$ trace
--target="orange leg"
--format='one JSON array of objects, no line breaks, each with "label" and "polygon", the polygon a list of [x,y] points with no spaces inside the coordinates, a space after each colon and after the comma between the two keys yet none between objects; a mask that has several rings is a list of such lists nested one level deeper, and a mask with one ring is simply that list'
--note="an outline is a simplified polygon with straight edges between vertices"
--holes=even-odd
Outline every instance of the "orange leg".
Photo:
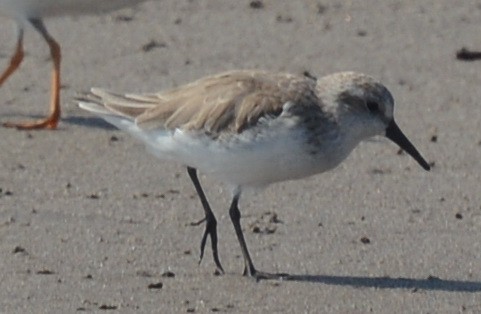
[{"label": "orange leg", "polygon": [[23,42],[23,30],[19,29],[18,37],[17,40],[17,44],[15,52],[12,56],[10,62],[9,66],[7,68],[0,77],[0,86],[2,86],[5,81],[10,77],[10,75],[14,73],[20,65],[24,57]]},{"label": "orange leg", "polygon": [[[46,29],[42,21],[38,19],[31,19],[30,22],[44,38],[49,46],[53,64],[53,68],[51,88],[51,92],[50,113],[48,117],[39,121],[18,123],[7,122],[3,125],[6,127],[13,127],[24,130],[31,129],[41,129],[45,128],[50,129],[54,129],[57,127],[61,112],[60,107],[60,75],[61,53],[60,45],[50,35]],[[17,47],[17,51],[12,59],[11,64],[2,77],[6,75],[5,79],[12,73],[13,73],[20,63],[23,56],[23,52],[21,40]],[[15,57],[18,53],[20,55],[20,59],[17,64],[14,63]]]}]

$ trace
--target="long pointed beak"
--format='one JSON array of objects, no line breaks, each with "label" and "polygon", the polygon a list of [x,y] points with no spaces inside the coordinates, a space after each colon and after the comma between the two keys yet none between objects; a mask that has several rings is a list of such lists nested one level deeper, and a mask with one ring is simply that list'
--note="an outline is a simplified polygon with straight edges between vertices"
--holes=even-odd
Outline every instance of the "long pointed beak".
[{"label": "long pointed beak", "polygon": [[421,155],[415,147],[403,133],[397,125],[393,119],[389,124],[386,130],[385,136],[394,142],[415,159],[419,163],[421,167],[428,171],[430,170],[430,166],[427,162]]}]

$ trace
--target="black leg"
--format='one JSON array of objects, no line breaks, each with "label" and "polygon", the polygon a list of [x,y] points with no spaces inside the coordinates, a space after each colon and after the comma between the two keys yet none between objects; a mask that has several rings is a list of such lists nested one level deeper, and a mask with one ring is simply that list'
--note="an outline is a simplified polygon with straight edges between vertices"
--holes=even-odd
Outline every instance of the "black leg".
[{"label": "black leg", "polygon": [[216,219],[212,211],[205,195],[198,179],[196,169],[191,167],[187,167],[188,173],[194,185],[201,202],[204,209],[205,215],[206,227],[201,241],[201,245],[200,258],[199,263],[201,262],[203,257],[207,236],[210,235],[211,241],[212,250],[214,261],[219,272],[224,274],[224,271],[219,259],[218,255],[217,242],[218,242],[217,233],[216,229],[217,223]]},{"label": "black leg", "polygon": [[245,265],[243,275],[255,278],[256,280],[267,279],[286,279],[290,276],[284,273],[280,273],[276,274],[261,272],[255,268],[249,253],[242,230],[240,222],[241,215],[238,207],[238,203],[240,195],[240,191],[234,195],[230,208],[229,212],[231,220],[234,226],[235,231],[241,248],[244,260]]},{"label": "black leg", "polygon": [[256,275],[256,270],[254,266],[248,250],[242,230],[240,223],[241,214],[238,208],[238,201],[240,196],[240,192],[234,195],[230,208],[229,212],[231,220],[234,226],[235,231],[241,248],[244,260],[245,265],[243,275],[252,277]]}]

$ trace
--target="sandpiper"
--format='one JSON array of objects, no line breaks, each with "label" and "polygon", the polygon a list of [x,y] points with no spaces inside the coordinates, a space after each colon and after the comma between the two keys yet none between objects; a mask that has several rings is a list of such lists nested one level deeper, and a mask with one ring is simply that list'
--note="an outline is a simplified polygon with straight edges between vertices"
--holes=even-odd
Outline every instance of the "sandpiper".
[{"label": "sandpiper", "polygon": [[180,162],[185,166],[199,196],[205,213],[206,226],[201,242],[200,257],[202,261],[207,237],[210,236],[213,256],[218,271],[223,273],[217,250],[217,223],[197,176],[197,169],[226,183],[232,188],[232,201],[228,209],[244,258],[244,274],[257,278],[279,278],[286,274],[274,274],[258,271],[252,262],[240,224],[239,198],[243,189],[247,187],[262,187],[279,181],[299,179],[327,171],[339,165],[361,141],[377,135],[383,135],[392,140],[415,159],[426,170],[430,170],[430,166],[397,126],[393,116],[394,100],[387,88],[370,76],[353,72],[340,72],[317,79],[309,77],[253,70],[229,72],[203,78],[192,83],[162,92],[150,94],[117,94],[95,88],[79,102],[80,107],[100,116],[110,123],[143,141],[156,156],[162,159]]}]

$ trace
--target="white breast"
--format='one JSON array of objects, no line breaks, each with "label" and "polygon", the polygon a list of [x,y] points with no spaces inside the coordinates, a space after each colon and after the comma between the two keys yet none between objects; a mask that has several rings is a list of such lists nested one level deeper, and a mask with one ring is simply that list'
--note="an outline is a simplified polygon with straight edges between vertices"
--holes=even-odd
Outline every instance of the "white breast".
[{"label": "white breast", "polygon": [[[165,132],[159,133],[157,138],[148,145],[154,153],[161,158],[171,159],[196,168],[205,174],[213,177],[223,182],[236,186],[260,187],[276,182],[287,180],[299,179],[332,169],[345,158],[352,149],[347,152],[344,148],[337,147],[338,138],[334,137],[326,139],[325,145],[314,154],[307,143],[306,130],[300,126],[291,127],[278,120],[266,127],[243,132],[242,134],[226,139],[213,139],[203,135],[196,135],[177,129],[172,136]],[[154,141],[159,145],[151,145]],[[157,135],[151,134],[150,138]]]}]

